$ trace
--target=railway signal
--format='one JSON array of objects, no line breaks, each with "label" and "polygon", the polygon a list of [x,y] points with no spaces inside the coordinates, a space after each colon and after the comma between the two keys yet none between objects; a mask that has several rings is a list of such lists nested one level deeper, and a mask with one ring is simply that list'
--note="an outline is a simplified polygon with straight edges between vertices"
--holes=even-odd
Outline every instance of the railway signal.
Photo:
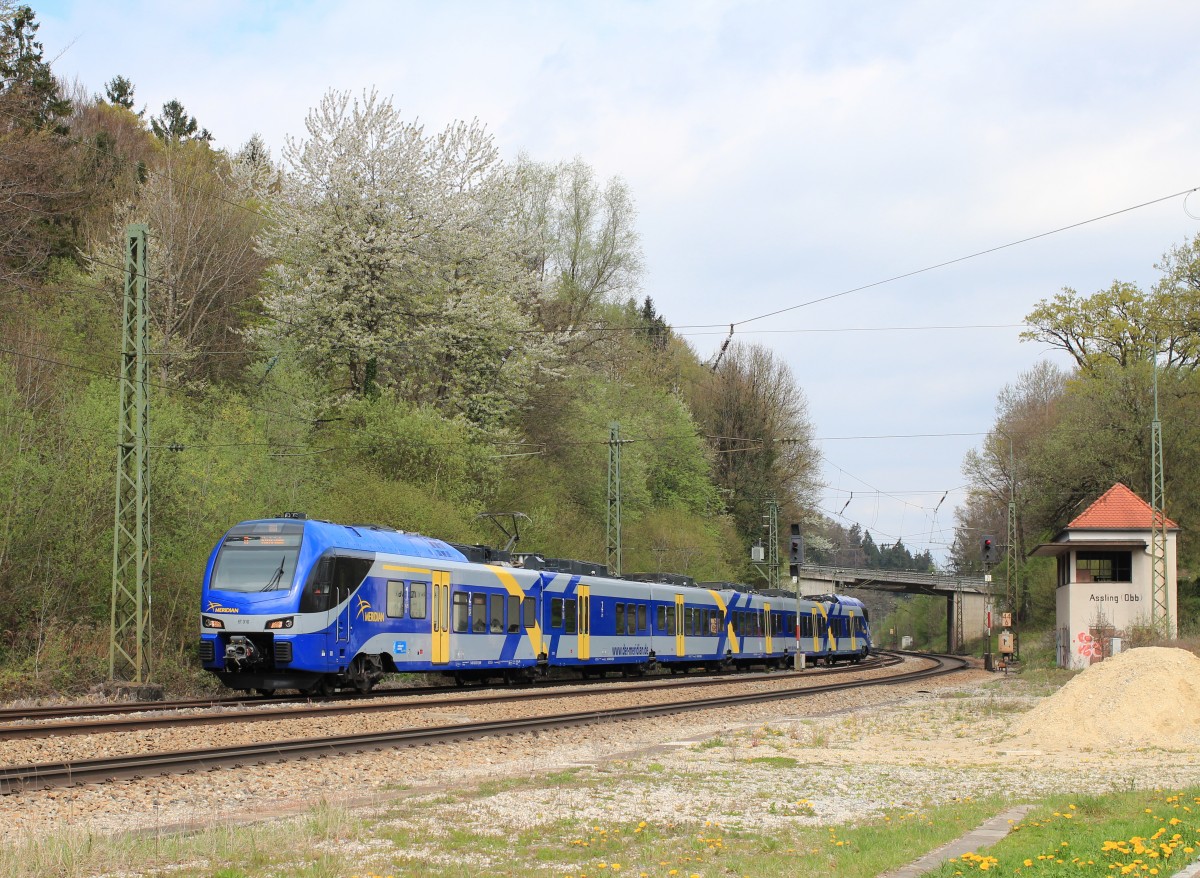
[{"label": "railway signal", "polygon": [[803,538],[800,532],[800,525],[797,523],[791,523],[790,528],[789,563],[789,572],[792,577],[799,577],[799,568],[804,562],[804,547]]}]

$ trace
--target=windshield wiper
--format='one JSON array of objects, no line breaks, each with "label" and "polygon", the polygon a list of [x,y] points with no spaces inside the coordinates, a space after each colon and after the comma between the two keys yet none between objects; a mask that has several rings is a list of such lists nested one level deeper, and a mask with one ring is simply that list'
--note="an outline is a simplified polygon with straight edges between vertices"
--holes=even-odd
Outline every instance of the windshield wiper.
[{"label": "windshield wiper", "polygon": [[274,590],[279,583],[284,572],[286,559],[286,555],[281,558],[281,563],[269,581],[259,591],[265,591]]}]

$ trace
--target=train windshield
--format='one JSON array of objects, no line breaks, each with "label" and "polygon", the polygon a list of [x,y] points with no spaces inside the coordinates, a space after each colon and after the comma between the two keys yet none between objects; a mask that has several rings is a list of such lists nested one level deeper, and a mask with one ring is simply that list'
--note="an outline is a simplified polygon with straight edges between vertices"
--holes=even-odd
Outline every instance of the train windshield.
[{"label": "train windshield", "polygon": [[226,535],[219,550],[210,584],[210,590],[237,592],[265,592],[290,589],[293,580],[303,534],[303,525],[297,522],[280,523],[270,522],[237,526]]}]

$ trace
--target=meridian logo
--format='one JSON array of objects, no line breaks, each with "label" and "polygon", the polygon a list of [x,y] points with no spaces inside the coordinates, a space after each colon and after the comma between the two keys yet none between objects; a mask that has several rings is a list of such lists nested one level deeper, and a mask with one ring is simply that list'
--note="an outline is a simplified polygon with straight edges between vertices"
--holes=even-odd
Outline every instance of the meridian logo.
[{"label": "meridian logo", "polygon": [[384,613],[372,610],[371,603],[361,596],[358,598],[357,611],[357,617],[368,622],[380,622],[384,620]]},{"label": "meridian logo", "polygon": [[225,613],[238,613],[241,611],[237,608],[225,607],[213,600],[210,600],[206,607],[206,612]]}]

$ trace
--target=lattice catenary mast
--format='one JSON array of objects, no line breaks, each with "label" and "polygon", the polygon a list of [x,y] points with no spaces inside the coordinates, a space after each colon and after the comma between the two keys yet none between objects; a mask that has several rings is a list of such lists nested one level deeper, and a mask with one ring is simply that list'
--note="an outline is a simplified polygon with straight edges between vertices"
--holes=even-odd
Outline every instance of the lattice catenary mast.
[{"label": "lattice catenary mast", "polygon": [[110,634],[109,678],[141,683],[149,680],[151,665],[148,645],[150,630],[149,504],[148,391],[149,380],[146,226],[140,224],[127,226],[124,309],[118,432]]}]

